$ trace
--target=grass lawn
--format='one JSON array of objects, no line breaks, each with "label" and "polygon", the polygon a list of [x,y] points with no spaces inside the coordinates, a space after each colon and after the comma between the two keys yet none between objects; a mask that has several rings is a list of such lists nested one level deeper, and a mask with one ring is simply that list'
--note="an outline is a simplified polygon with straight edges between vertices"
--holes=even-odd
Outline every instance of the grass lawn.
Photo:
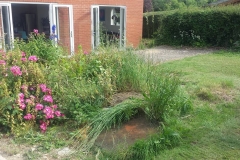
[{"label": "grass lawn", "polygon": [[181,123],[187,128],[184,134],[180,145],[171,149],[162,152],[154,159],[239,159],[240,155],[240,54],[226,51],[220,51],[215,53],[206,55],[201,55],[167,63],[161,64],[162,68],[178,74],[182,83],[182,87],[184,87],[193,99],[194,109],[186,116],[180,119]]}]

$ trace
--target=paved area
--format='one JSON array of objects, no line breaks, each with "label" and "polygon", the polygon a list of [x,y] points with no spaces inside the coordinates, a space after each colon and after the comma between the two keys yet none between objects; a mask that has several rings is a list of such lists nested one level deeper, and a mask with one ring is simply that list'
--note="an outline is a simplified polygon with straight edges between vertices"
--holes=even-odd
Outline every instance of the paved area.
[{"label": "paved area", "polygon": [[7,159],[3,158],[0,154],[0,160],[5,160]]},{"label": "paved area", "polygon": [[182,59],[186,57],[195,56],[193,55],[205,54],[210,53],[216,51],[216,49],[207,49],[189,48],[185,47],[179,48],[181,47],[175,48],[177,47],[163,46],[157,46],[159,47],[149,48],[151,49],[140,50],[136,51],[136,53],[143,57],[150,62],[151,62],[154,64],[175,60]]}]

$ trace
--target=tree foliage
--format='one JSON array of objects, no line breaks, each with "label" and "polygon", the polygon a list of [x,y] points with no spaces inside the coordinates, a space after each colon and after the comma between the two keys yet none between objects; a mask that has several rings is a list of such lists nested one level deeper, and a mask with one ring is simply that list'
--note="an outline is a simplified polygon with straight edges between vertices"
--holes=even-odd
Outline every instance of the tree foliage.
[{"label": "tree foliage", "polygon": [[143,10],[144,14],[146,12],[150,12],[153,11],[153,7],[152,0],[144,0],[144,4],[143,8],[144,6]]},{"label": "tree foliage", "polygon": [[[152,0],[153,7],[154,11],[164,11],[169,10],[180,9],[189,7],[193,6],[197,6],[199,7],[204,6],[215,1],[218,1],[216,0]],[[148,0],[144,0],[146,1]]]}]

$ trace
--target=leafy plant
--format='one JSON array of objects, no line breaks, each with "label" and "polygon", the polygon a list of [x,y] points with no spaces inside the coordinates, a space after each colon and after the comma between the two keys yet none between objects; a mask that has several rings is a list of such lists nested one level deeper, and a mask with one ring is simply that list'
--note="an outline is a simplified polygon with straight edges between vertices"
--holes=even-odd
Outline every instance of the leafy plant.
[{"label": "leafy plant", "polygon": [[28,41],[18,40],[15,41],[15,47],[18,48],[23,51],[28,55],[35,55],[39,58],[39,62],[46,63],[46,62],[55,61],[60,57],[64,55],[61,47],[60,46],[56,46],[51,39],[47,39],[45,33],[38,33],[38,30],[36,29],[35,28],[33,32],[29,34],[28,39]]}]

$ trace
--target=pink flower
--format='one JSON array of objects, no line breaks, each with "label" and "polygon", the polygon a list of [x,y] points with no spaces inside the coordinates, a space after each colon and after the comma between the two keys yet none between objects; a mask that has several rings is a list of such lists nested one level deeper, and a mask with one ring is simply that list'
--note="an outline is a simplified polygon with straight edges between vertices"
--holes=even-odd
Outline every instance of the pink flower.
[{"label": "pink flower", "polygon": [[35,99],[35,96],[31,95],[30,94],[30,99],[33,100]]},{"label": "pink flower", "polygon": [[23,100],[24,98],[24,94],[23,93],[19,93],[18,95],[19,99]]},{"label": "pink flower", "polygon": [[26,53],[24,52],[22,52],[22,57],[25,57],[26,55]]},{"label": "pink flower", "polygon": [[38,103],[35,107],[35,110],[42,110],[44,106],[43,105]]},{"label": "pink flower", "polygon": [[27,85],[22,85],[21,88],[23,91],[27,91],[28,87]]},{"label": "pink flower", "polygon": [[41,84],[39,85],[42,91],[42,92],[46,92],[47,90],[47,88],[45,84]]},{"label": "pink flower", "polygon": [[38,34],[38,30],[36,29],[35,29],[32,31],[36,34]]},{"label": "pink flower", "polygon": [[24,57],[22,58],[21,59],[22,62],[26,62],[28,60]]},{"label": "pink flower", "polygon": [[34,100],[35,99],[26,99],[25,101],[26,103],[31,105],[35,105]]},{"label": "pink flower", "polygon": [[60,111],[55,111],[55,115],[58,117],[60,117],[62,115]]},{"label": "pink flower", "polygon": [[86,55],[90,54],[86,51],[84,51],[84,54]]},{"label": "pink flower", "polygon": [[6,53],[1,50],[0,51],[1,55],[2,53],[2,58],[5,59],[6,59]]},{"label": "pink flower", "polygon": [[47,123],[42,121],[41,123],[40,121],[40,128],[42,132],[45,132],[47,128]]},{"label": "pink flower", "polygon": [[5,65],[6,63],[4,60],[0,60],[0,65]]},{"label": "pink flower", "polygon": [[30,61],[36,62],[38,60],[37,56],[31,56],[27,59]]},{"label": "pink flower", "polygon": [[50,103],[53,103],[53,100],[51,95],[44,95],[43,100]]},{"label": "pink flower", "polygon": [[14,76],[21,76],[22,74],[21,69],[20,71],[20,67],[16,66],[11,67],[10,69]]},{"label": "pink flower", "polygon": [[20,103],[20,104],[19,108],[23,110],[27,107],[26,106],[24,103]]},{"label": "pink flower", "polygon": [[51,106],[53,109],[57,109],[57,105],[53,105]]},{"label": "pink flower", "polygon": [[51,107],[47,106],[46,106],[43,111],[44,114],[45,112],[45,117],[46,119],[50,119],[54,118],[54,112]]},{"label": "pink flower", "polygon": [[50,95],[52,94],[52,93],[51,89],[47,88],[46,89],[46,93]]},{"label": "pink flower", "polygon": [[33,119],[33,116],[32,115],[28,113],[28,115],[27,113],[24,117],[24,119],[29,120]]}]

